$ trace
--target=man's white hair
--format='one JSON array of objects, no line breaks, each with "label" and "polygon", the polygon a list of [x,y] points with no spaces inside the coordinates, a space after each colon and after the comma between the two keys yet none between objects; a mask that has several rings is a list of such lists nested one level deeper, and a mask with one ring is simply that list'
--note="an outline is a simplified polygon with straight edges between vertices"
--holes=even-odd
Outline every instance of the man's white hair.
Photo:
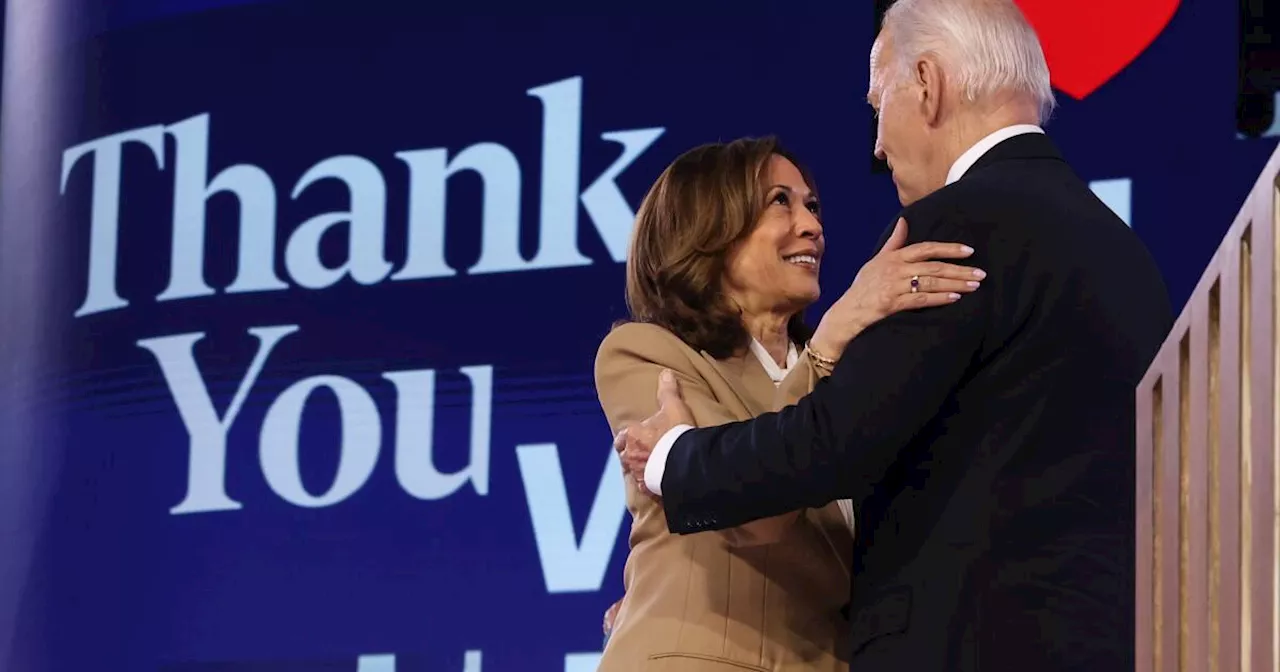
[{"label": "man's white hair", "polygon": [[1015,92],[1029,95],[1039,104],[1041,122],[1049,117],[1055,106],[1048,68],[1038,37],[1020,10],[1012,0],[898,0],[885,13],[882,28],[890,33],[895,70],[888,78],[898,81],[909,74],[918,58],[931,53],[940,60],[948,78],[957,83],[965,99],[974,103],[994,93]]}]

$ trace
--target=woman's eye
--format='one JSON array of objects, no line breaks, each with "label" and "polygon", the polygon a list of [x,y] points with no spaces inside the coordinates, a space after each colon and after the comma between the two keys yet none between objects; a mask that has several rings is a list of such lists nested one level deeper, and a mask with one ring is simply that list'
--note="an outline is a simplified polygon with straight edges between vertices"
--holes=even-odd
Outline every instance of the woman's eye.
[{"label": "woman's eye", "polygon": [[785,206],[789,205],[789,195],[784,191],[780,191],[775,194],[771,200],[771,204],[777,204]]},{"label": "woman's eye", "polygon": [[808,202],[806,206],[812,214],[817,215],[821,214],[821,206],[819,201],[814,200]]}]

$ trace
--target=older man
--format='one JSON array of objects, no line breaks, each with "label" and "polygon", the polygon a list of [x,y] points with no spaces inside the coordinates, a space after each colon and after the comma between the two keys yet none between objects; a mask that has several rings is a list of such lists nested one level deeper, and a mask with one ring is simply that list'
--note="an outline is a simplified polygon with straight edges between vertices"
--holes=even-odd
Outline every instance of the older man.
[{"label": "older man", "polygon": [[1034,32],[1010,0],[900,0],[888,11],[871,55],[868,99],[880,119],[876,153],[891,166],[913,240],[962,241],[977,250],[970,263],[989,272],[980,291],[946,307],[899,314],[870,328],[848,345],[830,377],[795,406],[745,422],[695,430],[669,378],[661,384],[663,408],[655,417],[624,431],[618,443],[628,470],[663,500],[669,527],[680,534],[728,528],[795,509],[851,497],[858,523],[851,617],[851,670],[926,672],[937,670],[1126,672],[1133,669],[1134,388],[1172,323],[1167,293],[1155,264],[1133,232],[1090,192],[1038,126],[1053,104],[1046,63]]}]

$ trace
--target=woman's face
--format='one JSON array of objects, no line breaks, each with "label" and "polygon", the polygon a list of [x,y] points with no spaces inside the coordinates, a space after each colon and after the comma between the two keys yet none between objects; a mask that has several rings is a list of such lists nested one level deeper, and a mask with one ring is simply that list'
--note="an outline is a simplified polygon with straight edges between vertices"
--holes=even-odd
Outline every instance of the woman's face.
[{"label": "woman's face", "polygon": [[766,207],[752,232],[729,253],[726,265],[725,289],[728,295],[748,316],[769,313],[789,316],[812,304],[819,296],[818,272],[825,245],[817,198],[810,190],[798,168],[791,161],[774,154],[769,160],[764,172]]}]

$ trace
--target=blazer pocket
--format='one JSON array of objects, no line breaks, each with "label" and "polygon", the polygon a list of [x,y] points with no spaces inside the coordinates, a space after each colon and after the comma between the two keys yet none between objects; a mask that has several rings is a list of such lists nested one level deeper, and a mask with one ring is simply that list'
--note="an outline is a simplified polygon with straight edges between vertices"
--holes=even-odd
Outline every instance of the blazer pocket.
[{"label": "blazer pocket", "polygon": [[644,667],[645,672],[772,672],[766,668],[759,666],[710,655],[690,653],[662,653],[650,655]]}]

